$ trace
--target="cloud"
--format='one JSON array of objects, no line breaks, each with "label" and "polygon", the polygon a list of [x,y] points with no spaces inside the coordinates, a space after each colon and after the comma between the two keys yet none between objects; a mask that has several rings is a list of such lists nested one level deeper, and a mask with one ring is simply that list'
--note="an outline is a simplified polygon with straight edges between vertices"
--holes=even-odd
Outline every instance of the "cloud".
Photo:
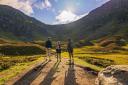
[{"label": "cloud", "polygon": [[107,2],[111,0],[97,0],[95,1],[102,2]]},{"label": "cloud", "polygon": [[39,9],[48,9],[52,7],[52,5],[50,1],[48,0],[46,0],[42,1],[44,0],[40,1],[38,3],[38,1],[35,3],[34,4],[35,7]]},{"label": "cloud", "polygon": [[33,11],[30,0],[0,0],[0,4],[7,5],[11,6],[22,11],[28,15],[30,15],[34,12]]},{"label": "cloud", "polygon": [[89,13],[86,13],[82,15],[77,15],[74,13],[70,11],[64,10],[60,12],[59,15],[56,16],[56,21],[52,24],[64,24],[72,22],[77,20],[87,15]]},{"label": "cloud", "polygon": [[50,2],[48,1],[50,0],[45,0],[43,4],[42,2],[42,6],[45,8],[51,8],[52,6]]}]

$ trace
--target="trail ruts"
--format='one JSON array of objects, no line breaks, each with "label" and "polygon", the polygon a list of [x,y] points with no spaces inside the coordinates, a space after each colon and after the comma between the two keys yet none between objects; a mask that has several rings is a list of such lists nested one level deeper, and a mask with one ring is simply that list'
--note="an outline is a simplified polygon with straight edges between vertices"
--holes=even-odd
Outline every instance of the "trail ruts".
[{"label": "trail ruts", "polygon": [[54,79],[54,77],[53,77],[57,70],[60,63],[60,61],[57,61],[54,65],[50,70],[44,79],[39,85],[51,85],[51,84]]},{"label": "trail ruts", "polygon": [[70,62],[68,69],[69,70],[65,72],[65,80],[64,85],[78,85],[76,82],[75,71],[73,62],[74,63],[73,61],[72,63]]},{"label": "trail ruts", "polygon": [[12,85],[29,85],[34,81],[32,80],[36,79],[36,77],[40,75],[41,71],[49,62],[50,61],[45,61],[40,65],[39,65],[31,70],[27,73],[21,78]]}]

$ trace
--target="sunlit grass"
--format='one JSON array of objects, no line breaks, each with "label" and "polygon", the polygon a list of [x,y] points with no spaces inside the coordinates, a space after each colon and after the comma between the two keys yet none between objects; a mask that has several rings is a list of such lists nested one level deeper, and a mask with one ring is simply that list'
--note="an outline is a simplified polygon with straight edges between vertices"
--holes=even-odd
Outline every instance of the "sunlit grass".
[{"label": "sunlit grass", "polygon": [[[92,49],[99,48],[98,46],[84,46],[86,47],[79,48],[75,48],[74,51],[75,63],[79,65],[86,66],[84,67],[89,67],[95,70],[99,71],[103,69],[104,68],[94,65],[93,65],[89,63],[88,63],[85,61],[81,59],[79,59],[79,57],[88,58],[88,57],[92,57],[96,58],[103,59],[113,60],[114,61],[114,65],[128,65],[128,57],[127,53],[126,55],[127,51],[123,52],[125,51],[122,51],[118,53],[114,53],[100,52],[96,52],[92,51]],[[65,52],[62,54],[63,56],[68,58],[68,54],[69,53]],[[125,47],[125,48],[128,47],[128,45],[126,46]]]},{"label": "sunlit grass", "polygon": [[128,64],[128,55],[114,54],[77,54],[74,56],[78,57],[76,56],[89,57],[94,57],[98,58],[107,59],[114,60],[115,62],[115,64],[123,65]]},{"label": "sunlit grass", "polygon": [[[103,67],[96,65],[94,65],[90,63],[85,60],[84,59],[84,58],[91,58],[106,59],[114,61],[114,65],[128,65],[128,57],[127,53],[128,55],[127,51],[121,51],[118,53],[111,53],[107,52],[109,53],[105,52],[107,53],[103,52],[94,52],[93,49],[100,48],[99,46],[85,46],[81,48],[75,48],[74,50],[74,54],[75,64],[86,67],[88,67],[96,71],[99,71],[103,69]],[[37,60],[30,62],[26,62],[18,63],[11,67],[6,70],[1,71],[0,74],[0,85],[4,84],[5,82],[6,81],[10,79],[20,73],[24,70],[30,68],[35,64],[39,62],[43,61],[44,57],[41,57],[45,55],[40,55],[42,56],[39,56]],[[63,57],[67,59],[68,57],[69,59],[69,56],[67,52],[63,52],[62,55]],[[128,48],[128,44],[127,46],[124,46],[124,48]],[[10,57],[4,57],[8,59]],[[79,59],[81,58],[79,57],[83,58],[83,59]],[[16,57],[17,56],[13,57],[16,58]],[[53,51],[55,51],[54,49]],[[18,56],[17,57],[18,59]],[[24,57],[25,59],[25,56]]]},{"label": "sunlit grass", "polygon": [[88,63],[83,60],[76,58],[75,59],[75,63],[78,65],[85,66],[83,67],[88,67],[96,71],[99,71],[103,69],[104,68],[94,65]]},{"label": "sunlit grass", "polygon": [[[92,57],[101,58],[113,60],[117,63],[115,64],[128,64],[128,55],[121,52],[122,53],[105,53],[105,54],[101,52],[97,53],[97,52],[88,53],[91,51],[87,49],[89,48],[84,47],[81,49],[77,49],[79,48],[75,49],[75,56],[78,57],[76,56],[88,57]],[[91,49],[93,49],[92,47]],[[126,50],[126,52],[127,52],[127,51]]]},{"label": "sunlit grass", "polygon": [[128,44],[126,46],[122,46],[127,49],[128,49]]},{"label": "sunlit grass", "polygon": [[[23,63],[25,62],[21,63],[17,63],[17,64],[13,66],[8,69],[1,72],[0,73],[0,85],[2,85],[8,80],[20,73],[26,69],[28,69],[32,67],[33,65],[42,61],[43,61],[44,58],[42,56],[38,56],[38,59],[34,61],[30,62],[27,62]],[[27,57],[27,56],[26,55],[26,57]],[[6,58],[7,58],[7,57],[6,56]]]},{"label": "sunlit grass", "polygon": [[[75,64],[80,65],[82,66],[91,68],[97,71],[104,69],[102,68],[88,63],[83,60],[82,60],[77,57],[75,57],[74,61],[75,59]],[[66,53],[65,51],[62,55],[63,57],[68,58],[69,58],[67,51]],[[75,54],[75,56],[76,56],[76,55]]]}]

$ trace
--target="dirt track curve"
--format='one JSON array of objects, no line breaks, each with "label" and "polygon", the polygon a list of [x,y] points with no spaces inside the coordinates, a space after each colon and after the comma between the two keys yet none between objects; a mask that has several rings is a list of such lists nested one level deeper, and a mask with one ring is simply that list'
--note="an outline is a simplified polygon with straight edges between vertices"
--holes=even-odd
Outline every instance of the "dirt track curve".
[{"label": "dirt track curve", "polygon": [[17,76],[14,81],[14,79],[13,79],[10,81],[5,84],[7,85],[94,85],[95,80],[95,76],[92,75],[87,72],[82,68],[76,65],[69,65],[67,64],[68,60],[69,59],[64,58],[63,57],[62,62],[58,61],[57,62],[55,58],[53,58],[52,61],[48,61],[48,60],[43,62],[40,64],[36,66],[32,69],[28,71],[23,75],[21,76]]}]

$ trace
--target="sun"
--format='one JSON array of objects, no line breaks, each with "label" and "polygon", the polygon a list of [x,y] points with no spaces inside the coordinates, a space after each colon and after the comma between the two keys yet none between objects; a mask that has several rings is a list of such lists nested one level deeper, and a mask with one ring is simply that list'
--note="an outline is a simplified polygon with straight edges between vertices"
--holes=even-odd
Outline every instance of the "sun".
[{"label": "sun", "polygon": [[70,4],[69,3],[66,7],[65,5],[65,9],[68,11],[70,11],[74,13],[76,11],[76,7],[74,5]]}]

